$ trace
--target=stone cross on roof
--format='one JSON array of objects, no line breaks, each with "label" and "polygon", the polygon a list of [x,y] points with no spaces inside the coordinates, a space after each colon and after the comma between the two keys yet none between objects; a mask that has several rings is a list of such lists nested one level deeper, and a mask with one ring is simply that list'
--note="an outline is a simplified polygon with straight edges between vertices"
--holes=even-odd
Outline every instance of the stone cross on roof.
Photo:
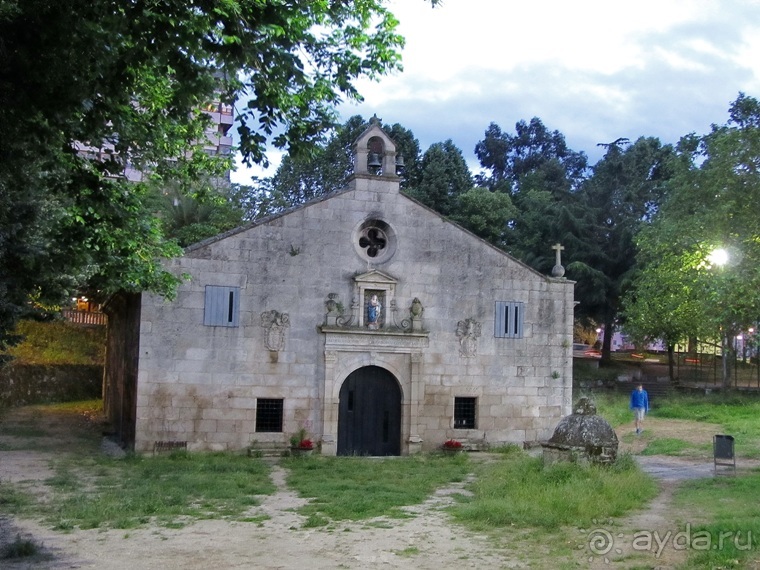
[{"label": "stone cross on roof", "polygon": [[555,265],[552,269],[552,276],[557,278],[564,277],[565,270],[561,263],[561,252],[565,248],[559,243],[555,243],[551,248],[555,250]]}]

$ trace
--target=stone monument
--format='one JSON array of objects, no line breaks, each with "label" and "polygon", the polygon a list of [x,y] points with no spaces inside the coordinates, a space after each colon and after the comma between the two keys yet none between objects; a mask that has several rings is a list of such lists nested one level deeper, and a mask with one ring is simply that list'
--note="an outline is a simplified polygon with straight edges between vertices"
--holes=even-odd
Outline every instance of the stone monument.
[{"label": "stone monument", "polygon": [[563,418],[557,426],[551,438],[547,442],[542,443],[544,464],[551,464],[560,461],[572,461],[585,463],[606,464],[612,463],[616,460],[618,447],[618,439],[616,433],[607,421],[600,416],[596,415],[596,407],[593,401],[586,397],[581,397],[575,405],[572,414]]}]

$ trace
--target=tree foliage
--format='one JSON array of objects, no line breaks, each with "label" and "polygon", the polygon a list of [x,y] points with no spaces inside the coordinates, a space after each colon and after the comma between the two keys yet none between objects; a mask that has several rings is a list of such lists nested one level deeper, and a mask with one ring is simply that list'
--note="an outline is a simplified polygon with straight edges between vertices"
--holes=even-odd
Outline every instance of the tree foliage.
[{"label": "tree foliage", "polygon": [[[492,122],[475,151],[487,173],[480,180],[498,192],[507,192],[512,196],[513,213],[501,240],[503,248],[544,274],[550,273],[555,262],[551,244],[558,243],[564,246],[563,259],[567,277],[576,281],[577,316],[584,323],[604,323],[609,331],[620,317],[620,299],[635,269],[635,235],[650,220],[661,202],[669,174],[670,147],[664,146],[656,139],[642,137],[630,146],[625,138],[608,145],[606,154],[589,172],[585,154],[568,148],[561,133],[547,129],[537,117],[528,122],[518,121],[514,134],[506,133]],[[603,356],[609,359],[609,343],[604,347]]]},{"label": "tree foliage", "polygon": [[[276,213],[330,193],[344,189],[354,171],[353,158],[353,142],[371,125],[362,116],[354,115],[343,124],[334,127],[327,133],[323,142],[314,146],[309,154],[289,153],[285,155],[273,176],[255,180],[253,186],[249,188],[249,195],[246,218],[253,219]],[[383,128],[396,144],[398,154],[404,158],[405,167],[400,176],[401,189],[407,188],[411,180],[419,178],[419,144],[411,131],[397,123]]]},{"label": "tree foliage", "polygon": [[[491,123],[485,132],[484,140],[478,142],[475,148],[475,153],[483,167],[490,173],[479,181],[490,188],[508,192],[518,192],[523,177],[547,169],[553,169],[555,174],[559,173],[564,191],[577,187],[584,177],[587,166],[587,159],[584,153],[572,151],[567,146],[564,136],[558,130],[550,131],[537,116],[527,123],[523,120],[516,123],[514,134],[503,132],[496,123]],[[561,187],[554,187],[556,191]]]},{"label": "tree foliage", "polygon": [[485,188],[475,187],[459,195],[456,204],[455,210],[451,217],[456,222],[497,247],[504,247],[504,235],[508,230],[508,223],[517,213],[509,195],[499,192],[492,192]]},{"label": "tree foliage", "polygon": [[185,189],[170,181],[156,185],[153,189],[155,205],[150,208],[161,222],[162,233],[166,238],[176,240],[181,247],[185,247],[239,226],[244,222],[247,189],[237,184],[230,184],[225,181],[220,182],[212,179],[201,179]]},{"label": "tree foliage", "polygon": [[472,176],[460,150],[454,144],[451,138],[442,143],[433,143],[422,156],[417,176],[410,182],[409,195],[446,216],[451,216],[456,210],[459,197],[472,188]]},{"label": "tree foliage", "polygon": [[[671,175],[672,148],[661,144],[658,139],[642,137],[629,146],[624,140],[608,146],[606,154],[593,168],[593,174],[582,187],[580,196],[588,223],[584,227],[584,236],[572,261],[568,266],[568,276],[578,280],[577,291],[582,303],[579,307],[578,315],[605,325],[605,331],[613,331],[621,310],[621,299],[631,280],[636,267],[636,237],[641,228],[650,222],[663,200],[667,182]],[[611,334],[605,334],[602,357],[609,358]]]},{"label": "tree foliage", "polygon": [[504,249],[543,273],[548,273],[556,262],[550,246],[558,241],[565,246],[566,254],[572,256],[576,250],[576,243],[580,238],[580,226],[584,213],[578,206],[577,189],[587,171],[587,159],[585,154],[568,148],[564,136],[558,130],[550,131],[538,117],[516,123],[514,134],[505,132],[495,123],[490,123],[483,140],[476,145],[475,151],[487,173],[478,176],[479,183],[495,191],[511,194],[514,214],[505,227],[500,229],[503,236],[501,242]]},{"label": "tree foliage", "polygon": [[[714,126],[705,136],[688,135],[682,138],[677,148],[678,158],[667,199],[650,226],[638,238],[640,271],[635,278],[635,288],[626,298],[627,329],[638,337],[651,338],[661,337],[673,342],[689,337],[727,338],[758,323],[760,310],[760,101],[742,94],[730,106],[728,123]],[[710,259],[712,253],[718,248],[728,251],[728,263],[722,267]]]},{"label": "tree foliage", "polygon": [[[148,184],[127,184],[122,175],[126,163],[149,174],[151,184],[166,180],[186,186],[202,175],[214,175],[227,167],[227,157],[210,157],[201,152],[207,116],[198,110],[212,100],[245,101],[236,111],[244,161],[266,163],[265,149],[269,144],[294,151],[310,148],[335,121],[334,107],[340,100],[360,98],[353,81],[359,77],[375,77],[400,67],[401,37],[396,33],[397,21],[381,0],[338,2],[235,0],[137,0],[126,2],[111,0],[0,0],[0,293],[0,345],[11,339],[5,333],[29,306],[30,295],[44,303],[55,303],[86,281],[104,293],[120,288],[171,293],[177,280],[162,270],[159,259],[179,253],[176,243],[164,239],[160,224],[144,206],[152,194]],[[94,158],[76,151],[107,151]]]}]

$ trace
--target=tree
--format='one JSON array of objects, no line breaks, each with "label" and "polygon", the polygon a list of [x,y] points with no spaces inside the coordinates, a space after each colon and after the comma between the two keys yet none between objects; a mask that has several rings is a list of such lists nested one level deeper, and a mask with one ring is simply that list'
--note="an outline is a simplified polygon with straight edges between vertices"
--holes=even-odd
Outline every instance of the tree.
[{"label": "tree", "polygon": [[514,134],[505,133],[493,122],[486,131],[485,138],[476,145],[475,151],[488,174],[478,176],[479,183],[495,191],[508,193],[512,196],[513,214],[502,234],[501,247],[542,273],[549,273],[556,262],[551,245],[558,242],[565,246],[565,261],[572,260],[579,249],[585,231],[584,226],[590,223],[587,212],[578,195],[578,190],[587,172],[587,160],[585,154],[569,149],[560,131],[549,131],[538,117],[528,123],[521,121],[516,124]]},{"label": "tree", "polygon": [[505,250],[517,257],[541,273],[548,274],[555,264],[555,252],[550,248],[554,243],[561,243],[565,249],[564,258],[565,264],[575,258],[577,253],[584,248],[582,241],[587,234],[588,214],[578,196],[570,194],[559,197],[549,190],[542,183],[540,175],[526,178],[523,191],[513,196],[514,213],[503,241]]},{"label": "tree", "polygon": [[[396,33],[397,21],[380,0],[341,2],[230,0],[190,2],[182,0],[118,2],[114,0],[0,0],[0,245],[0,349],[10,338],[7,331],[28,305],[30,295],[45,304],[56,303],[87,281],[105,294],[120,288],[133,291],[151,290],[170,296],[178,280],[163,270],[158,260],[179,253],[175,243],[164,240],[159,223],[143,205],[150,193],[146,184],[129,185],[120,177],[126,163],[150,174],[152,181],[191,180],[224,170],[227,157],[208,157],[201,151],[206,116],[198,110],[215,99],[231,104],[239,97],[246,101],[238,111],[240,142],[245,162],[266,163],[265,148],[269,144],[294,151],[310,148],[334,122],[337,101],[360,98],[353,81],[361,76],[376,77],[399,67],[402,38]],[[97,159],[77,151],[106,150]]]},{"label": "tree", "polygon": [[243,223],[245,191],[239,185],[226,183],[218,184],[211,180],[206,179],[197,181],[189,187],[183,188],[170,181],[153,188],[155,204],[152,208],[155,216],[161,220],[161,230],[165,238],[176,240],[181,247],[185,247],[239,226]]},{"label": "tree", "polygon": [[417,179],[412,182],[408,194],[428,206],[446,216],[451,216],[455,210],[455,205],[459,197],[472,188],[472,176],[460,150],[449,139],[442,143],[433,143],[423,155]]},{"label": "tree", "polygon": [[482,166],[491,174],[478,182],[492,189],[509,192],[519,192],[522,177],[548,167],[561,170],[567,189],[575,189],[584,178],[587,165],[587,159],[584,153],[573,151],[567,147],[564,136],[558,131],[549,131],[538,117],[533,117],[528,124],[523,120],[515,124],[515,135],[503,132],[497,124],[491,123],[485,133],[484,139],[476,144],[475,152]]},{"label": "tree", "polygon": [[[690,135],[683,137],[677,147],[678,156],[667,199],[656,216],[652,225],[643,232],[638,240],[641,269],[626,302],[630,329],[640,336],[663,337],[671,341],[693,336],[722,339],[725,356],[733,350],[729,341],[738,332],[757,325],[760,314],[760,190],[760,101],[741,93],[730,106],[728,124],[712,127],[711,132],[701,137]],[[728,253],[728,263],[721,267],[711,256],[719,247]],[[723,381],[728,382],[728,369],[724,368]]]},{"label": "tree", "polygon": [[507,231],[509,221],[514,218],[516,211],[509,195],[498,192],[492,192],[485,188],[475,187],[459,195],[451,219],[497,247],[504,247],[504,236]]},{"label": "tree", "polygon": [[567,267],[567,276],[578,281],[576,289],[580,301],[577,316],[604,324],[605,333],[602,354],[603,361],[610,358],[612,332],[621,315],[621,299],[630,283],[636,268],[636,237],[641,228],[650,222],[662,202],[667,182],[671,175],[672,148],[661,144],[658,139],[641,137],[630,146],[625,138],[607,145],[607,154],[593,167],[593,175],[583,186],[579,195],[587,219],[571,261]]}]

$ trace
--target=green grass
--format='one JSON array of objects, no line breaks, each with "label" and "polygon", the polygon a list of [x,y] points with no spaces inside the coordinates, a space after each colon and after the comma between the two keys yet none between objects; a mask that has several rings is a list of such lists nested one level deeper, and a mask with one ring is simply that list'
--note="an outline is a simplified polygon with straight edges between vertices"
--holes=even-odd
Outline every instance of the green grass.
[{"label": "green grass", "polygon": [[522,454],[511,454],[494,463],[483,465],[478,472],[478,479],[472,485],[473,497],[464,499],[451,510],[455,519],[477,530],[485,530],[515,526],[555,529],[565,525],[586,526],[594,520],[621,516],[633,509],[639,508],[658,494],[656,483],[639,469],[630,456],[621,456],[617,464],[611,467],[587,466],[570,463],[560,463],[545,467],[541,459]]},{"label": "green grass", "polygon": [[90,400],[84,400],[45,404],[44,406],[33,406],[42,410],[49,412],[65,413],[70,414],[85,416],[89,417],[100,413],[103,408],[103,403],[101,399],[92,399]]},{"label": "green grass", "polygon": [[55,476],[46,482],[55,490],[51,507],[39,505],[40,514],[55,528],[61,530],[96,528],[134,528],[153,521],[161,525],[177,527],[192,519],[233,518],[242,517],[248,509],[258,503],[257,496],[274,492],[274,487],[269,479],[269,469],[263,462],[238,455],[215,453],[177,453],[159,457],[133,456],[120,460],[94,459],[90,461],[62,461],[57,464]]},{"label": "green grass", "polygon": [[17,364],[35,365],[42,364],[47,365],[104,364],[106,327],[85,327],[62,321],[47,322],[27,321],[20,321],[16,328],[15,333],[24,337],[21,343],[7,350],[7,354],[12,357]]},{"label": "green grass", "polygon": [[[102,399],[29,406],[25,407],[27,414],[25,419],[11,422],[3,420],[8,411],[0,411],[0,436],[12,437],[17,439],[0,444],[0,449],[7,451],[29,449],[40,451],[60,450],[62,445],[68,450],[78,453],[91,453],[99,449],[102,414]],[[66,426],[64,437],[66,442],[61,441],[61,425]],[[76,423],[71,422],[72,417],[76,417]]]},{"label": "green grass", "polygon": [[18,490],[13,485],[3,482],[0,478],[0,513],[17,514],[24,512],[34,503],[34,499],[27,494]]},{"label": "green grass", "polygon": [[[515,446],[503,446],[486,462],[475,462],[468,453],[449,457],[437,454],[393,458],[321,457],[283,459],[280,464],[289,471],[288,485],[312,501],[299,511],[307,517],[302,527],[335,529],[335,520],[365,520],[368,526],[393,525],[393,517],[407,516],[401,507],[423,503],[436,489],[475,473],[476,481],[467,485],[475,496],[461,497],[450,510],[454,519],[472,529],[523,541],[526,552],[537,551],[557,561],[558,568],[578,557],[573,533],[607,519],[615,519],[647,504],[657,493],[655,482],[637,468],[632,457],[624,454],[612,469],[564,463],[547,467]],[[266,464],[257,459],[229,454],[180,453],[154,457],[129,457],[119,461],[94,455],[92,446],[81,443],[70,460],[57,460],[54,475],[47,483],[51,489],[51,503],[39,504],[13,486],[0,481],[0,512],[42,517],[59,530],[79,528],[131,528],[153,522],[171,529],[201,518],[226,518],[263,524],[264,519],[249,511],[260,495],[273,492]],[[706,524],[691,522],[691,533],[706,531],[717,542],[721,532],[738,532],[738,546],[743,548],[751,532],[755,556],[760,530],[760,507],[754,497],[760,496],[760,471],[747,476],[730,476],[684,483],[676,495],[679,506],[695,511]],[[684,396],[659,397],[652,416],[715,423],[737,438],[737,450],[750,448],[760,440],[760,400],[752,397]],[[690,550],[689,568],[738,566],[732,560],[746,561],[748,553],[735,545],[733,537],[714,551]],[[605,394],[595,397],[600,413],[614,424],[631,423],[627,394]],[[644,430],[648,454],[682,455],[695,447],[679,439],[658,437],[656,430]],[[94,415],[99,409],[99,401],[39,407],[41,413]],[[12,429],[34,441],[34,425],[28,423]],[[398,551],[398,556],[415,556],[414,552]]]},{"label": "green grass", "polygon": [[656,417],[662,418],[681,419],[720,425],[724,433],[735,437],[736,454],[746,457],[760,458],[760,399],[757,395],[739,394],[710,394],[702,396],[672,396],[663,399],[656,411]]},{"label": "green grass", "polygon": [[676,456],[684,454],[684,452],[694,449],[693,445],[683,440],[675,438],[661,438],[652,440],[641,453],[641,455],[665,455]]},{"label": "green grass", "polygon": [[[725,476],[684,482],[675,493],[676,506],[699,513],[700,519],[708,522],[688,522],[691,541],[688,550],[689,557],[685,568],[733,568],[756,563],[760,536],[760,505],[754,498],[760,495],[760,471],[755,471],[749,475]],[[653,404],[652,417],[682,420],[719,425],[721,433],[735,436],[736,455],[740,457],[760,458],[760,396],[744,393],[713,393],[706,395],[690,395],[674,394],[659,398]],[[712,455],[712,442],[696,445],[679,439],[658,437],[656,431],[645,430],[642,436],[649,443],[641,455]],[[594,396],[600,413],[614,425],[620,425],[631,421],[627,394],[604,394]],[[685,523],[682,528],[674,529],[673,533],[686,530]]]},{"label": "green grass", "polygon": [[634,416],[629,408],[629,395],[616,392],[607,392],[598,393],[590,395],[597,407],[597,414],[601,416],[607,420],[613,428],[632,421]]},{"label": "green grass", "polygon": [[12,426],[4,426],[0,427],[0,432],[2,435],[22,438],[34,438],[45,437],[49,435],[47,431],[41,428],[33,422],[26,422],[28,423]]},{"label": "green grass", "polygon": [[410,546],[402,550],[397,550],[393,551],[397,556],[402,557],[410,557],[415,556],[420,554],[419,548],[414,546]]},{"label": "green grass", "polygon": [[683,395],[664,398],[657,410],[657,416],[663,418],[684,419],[694,421],[719,424],[723,426],[734,434],[760,437],[760,398],[754,395],[740,394],[711,394],[702,396],[687,396]]},{"label": "green grass", "polygon": [[462,481],[472,469],[466,453],[450,457],[434,454],[384,459],[353,457],[313,457],[306,459],[285,459],[282,464],[289,470],[288,484],[302,496],[313,499],[309,504],[301,508],[300,512],[310,518],[319,517],[310,525],[314,526],[326,518],[332,521],[347,520],[361,520],[379,516],[406,517],[400,507],[421,503],[439,487],[455,481]]},{"label": "green grass", "polygon": [[691,542],[689,552],[689,568],[727,568],[744,567],[743,563],[751,557],[757,558],[760,541],[760,504],[756,499],[760,494],[760,470],[755,470],[749,475],[737,477],[725,476],[689,481],[681,485],[674,495],[674,499],[677,505],[699,512],[710,520],[708,524],[690,524]]}]

